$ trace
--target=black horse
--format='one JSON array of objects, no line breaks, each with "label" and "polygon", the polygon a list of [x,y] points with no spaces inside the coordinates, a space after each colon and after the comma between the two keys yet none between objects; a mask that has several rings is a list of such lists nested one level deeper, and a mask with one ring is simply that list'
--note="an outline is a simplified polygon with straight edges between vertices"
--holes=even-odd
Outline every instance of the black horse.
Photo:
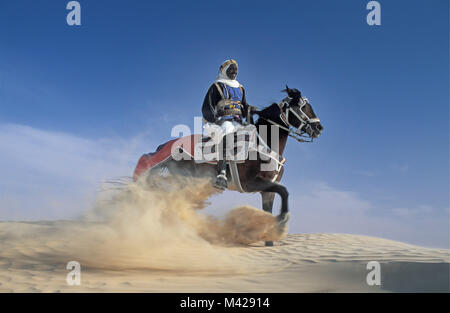
[{"label": "black horse", "polygon": [[[258,119],[255,125],[263,141],[282,158],[288,137],[290,136],[301,142],[309,142],[320,136],[323,128],[307,99],[303,98],[300,91],[287,86],[284,91],[288,95],[279,103],[275,103],[257,112]],[[261,192],[262,198],[263,210],[272,214],[273,203],[275,194],[281,196],[281,209],[277,219],[282,227],[289,220],[288,192],[286,187],[279,183],[283,175],[284,170],[282,166],[273,170],[261,170],[263,164],[267,164],[267,158],[263,159],[258,153],[258,157],[252,160],[247,159],[244,163],[237,164],[238,174],[241,192]],[[169,159],[163,164],[158,166],[147,172],[147,180],[151,180],[154,175],[161,172],[161,166],[170,173],[177,175],[196,177],[208,177],[212,182],[216,175],[216,166],[208,163],[197,163],[193,160],[179,160]],[[227,174],[230,181],[231,176],[230,167]],[[266,246],[271,246],[274,242],[266,242]],[[260,130],[265,128],[264,135]],[[277,142],[276,147],[271,144]]]}]

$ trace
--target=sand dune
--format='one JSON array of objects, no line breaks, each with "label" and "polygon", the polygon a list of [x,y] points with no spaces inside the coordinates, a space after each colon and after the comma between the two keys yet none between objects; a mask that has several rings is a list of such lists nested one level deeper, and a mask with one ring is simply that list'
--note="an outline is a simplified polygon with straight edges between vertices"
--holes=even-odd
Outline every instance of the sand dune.
[{"label": "sand dune", "polygon": [[[155,192],[136,184],[108,201],[101,200],[96,208],[77,220],[72,221],[0,222],[0,292],[341,292],[449,291],[449,250],[426,248],[383,239],[355,235],[335,234],[293,234],[285,236],[287,228],[279,228],[275,218],[260,210],[245,206],[234,209],[222,220],[202,214],[203,203],[212,193],[207,182],[190,182],[173,191]],[[381,286],[369,286],[366,282],[367,271],[366,266],[369,261],[378,261],[381,267]],[[81,264],[81,285],[72,287],[66,283],[67,265],[71,260]],[[263,240],[278,240],[274,247],[264,247]]]},{"label": "sand dune", "polygon": [[[235,267],[228,263],[222,264],[212,263],[202,269],[203,260],[199,260],[197,264],[189,264],[188,268],[167,270],[146,268],[135,269],[133,268],[116,270],[103,268],[99,269],[85,268],[81,265],[81,286],[69,286],[66,282],[66,262],[55,262],[46,258],[42,251],[52,249],[53,242],[47,242],[45,247],[26,248],[16,244],[13,248],[3,241],[4,234],[11,228],[20,229],[21,234],[41,228],[48,230],[57,223],[0,223],[2,239],[1,245],[8,248],[2,250],[0,262],[0,292],[7,292],[380,292],[449,291],[449,250],[425,248],[388,240],[355,235],[333,234],[301,234],[289,235],[272,247],[264,247],[262,243],[256,243],[250,246],[230,246],[222,248],[236,261]],[[373,260],[379,261],[381,265],[381,286],[368,286],[366,282],[366,263]],[[16,254],[11,259],[11,250],[15,250]],[[182,257],[186,257],[186,251],[181,250]],[[194,249],[192,259],[196,257]]]}]

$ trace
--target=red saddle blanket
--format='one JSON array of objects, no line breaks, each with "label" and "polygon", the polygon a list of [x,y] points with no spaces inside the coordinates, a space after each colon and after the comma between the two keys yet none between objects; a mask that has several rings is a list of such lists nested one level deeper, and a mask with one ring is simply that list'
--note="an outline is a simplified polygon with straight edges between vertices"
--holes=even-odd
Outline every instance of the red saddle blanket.
[{"label": "red saddle blanket", "polygon": [[171,152],[175,150],[172,149],[181,148],[183,152],[189,154],[193,159],[194,155],[194,149],[195,145],[202,140],[202,135],[195,134],[195,135],[188,136],[177,139],[172,140],[165,143],[161,145],[157,148],[156,152],[142,155],[139,160],[135,169],[133,177],[135,182],[140,176],[148,171],[154,167],[170,159],[172,156]]}]

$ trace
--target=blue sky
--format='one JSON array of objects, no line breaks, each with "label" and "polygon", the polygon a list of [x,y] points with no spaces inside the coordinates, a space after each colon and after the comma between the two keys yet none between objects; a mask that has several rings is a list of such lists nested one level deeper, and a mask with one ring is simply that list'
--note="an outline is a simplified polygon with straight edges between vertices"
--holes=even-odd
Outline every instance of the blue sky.
[{"label": "blue sky", "polygon": [[[92,186],[103,178],[131,173],[140,154],[154,150],[158,143],[169,140],[171,128],[176,124],[193,125],[193,117],[199,115],[204,95],[217,73],[218,67],[225,59],[234,58],[239,62],[238,80],[245,86],[249,103],[262,107],[283,97],[280,91],[286,83],[301,90],[309,99],[325,128],[323,136],[312,144],[287,143],[285,184],[290,190],[293,214],[293,232],[320,231],[362,233],[433,246],[449,246],[449,4],[447,0],[417,1],[381,1],[382,25],[369,27],[366,23],[366,0],[328,1],[117,1],[81,0],[81,26],[67,26],[66,21],[66,1],[0,1],[0,137],[0,172],[10,174],[0,177],[0,219],[63,217],[62,212],[44,213],[46,202],[40,196],[45,188],[48,199],[54,193],[76,199],[87,192],[81,186]],[[320,203],[317,216],[305,215]],[[342,219],[330,225],[337,211]],[[41,208],[31,207],[37,200],[43,204]],[[257,206],[258,198],[248,198]],[[32,163],[26,156],[37,156]]]}]

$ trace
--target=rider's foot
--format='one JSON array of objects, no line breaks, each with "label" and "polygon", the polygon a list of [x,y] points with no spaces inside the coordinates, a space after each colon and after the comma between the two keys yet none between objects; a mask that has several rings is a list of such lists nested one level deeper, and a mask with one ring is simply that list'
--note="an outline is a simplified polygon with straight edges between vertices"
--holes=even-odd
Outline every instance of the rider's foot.
[{"label": "rider's foot", "polygon": [[216,178],[215,182],[214,183],[214,187],[225,190],[228,187],[226,174],[225,173],[223,170]]}]

